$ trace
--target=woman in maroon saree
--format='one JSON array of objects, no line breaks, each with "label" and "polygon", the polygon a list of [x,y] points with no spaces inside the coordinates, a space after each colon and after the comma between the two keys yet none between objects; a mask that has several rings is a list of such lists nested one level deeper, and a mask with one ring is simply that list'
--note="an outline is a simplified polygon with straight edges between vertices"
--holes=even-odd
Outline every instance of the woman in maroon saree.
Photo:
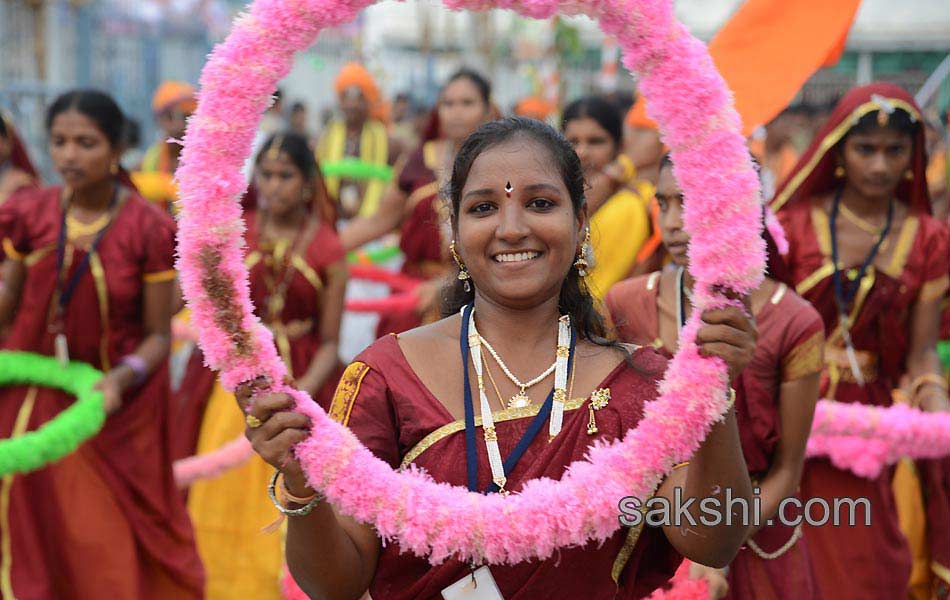
[{"label": "woman in maroon saree", "polygon": [[[248,252],[245,262],[249,270],[251,298],[258,314],[273,333],[278,350],[297,384],[324,408],[328,408],[343,369],[338,357],[339,335],[347,277],[344,251],[335,230],[337,211],[327,192],[313,155],[302,136],[288,133],[271,137],[262,147],[256,161],[258,173],[255,180],[257,208],[246,213]],[[207,401],[216,381],[216,374],[205,366],[202,353],[197,349],[189,359],[181,386],[180,419],[182,426],[175,445],[176,458],[194,455]],[[285,173],[292,190],[286,190]]]},{"label": "woman in maroon saree", "polygon": [[[824,326],[817,312],[780,280],[785,273],[769,234],[769,277],[750,297],[759,335],[752,362],[733,383],[737,393],[736,412],[745,463],[755,485],[760,488],[762,527],[753,534],[724,574],[696,564],[691,567],[693,577],[706,576],[714,586],[725,578],[728,588],[725,597],[744,600],[819,599],[807,545],[799,529],[782,524],[764,525],[765,521],[775,517],[782,499],[796,495],[804,461],[806,444],[818,393]],[[666,249],[676,267],[616,284],[606,296],[606,306],[622,341],[657,346],[667,356],[676,351],[680,322],[689,315],[692,280],[686,272],[688,236],[682,226],[682,197],[674,177],[668,156],[662,163],[655,197],[660,209],[659,226]]]},{"label": "woman in maroon saree", "polygon": [[[257,314],[274,335],[276,346],[298,388],[305,391],[327,410],[343,369],[338,357],[338,341],[347,277],[345,256],[334,229],[335,207],[325,189],[315,157],[303,136],[288,132],[270,137],[263,145],[255,161],[255,187],[258,192],[258,209],[247,214],[248,253],[245,260],[250,276],[250,294]],[[207,597],[212,600],[240,597],[270,600],[280,597],[279,582],[284,562],[280,536],[263,536],[260,530],[278,516],[271,503],[254,492],[267,485],[272,470],[256,456],[250,460],[222,476],[193,483],[188,492],[188,506],[207,573]],[[214,373],[194,358],[182,386],[193,404],[183,406],[183,413],[202,416],[194,421],[190,454],[210,453],[238,437],[245,425],[241,415],[234,410],[234,396],[218,384]]]},{"label": "woman in maroon saree", "polygon": [[[840,102],[773,202],[791,245],[787,260],[797,291],[816,308],[824,321],[827,337],[821,396],[843,402],[890,406],[894,389],[906,374],[911,384],[912,404],[929,411],[948,410],[946,386],[940,384],[936,340],[939,327],[939,304],[948,287],[948,238],[945,226],[932,219],[925,176],[926,159],[921,114],[909,93],[894,84],[875,84],[851,90]],[[870,498],[873,514],[871,527],[863,526],[864,514],[859,514],[861,526],[805,528],[821,588],[829,598],[893,599],[906,595],[911,559],[905,537],[899,530],[891,485],[892,469],[872,481],[835,468],[825,459],[807,460],[802,481],[802,496]],[[947,574],[946,536],[950,523],[930,521],[932,560]],[[932,495],[931,514],[946,514],[945,493]],[[937,464],[922,465],[925,486],[941,484],[927,473]]]},{"label": "woman in maroon saree", "polygon": [[[47,121],[52,159],[67,186],[16,195],[0,208],[0,232],[6,257],[0,321],[12,323],[3,348],[66,357],[55,351],[54,337],[64,336],[70,359],[86,362],[106,373],[101,383],[108,415],[102,431],[62,460],[32,473],[5,477],[0,490],[0,533],[3,541],[0,568],[0,596],[22,600],[112,598],[116,600],[202,598],[203,574],[185,507],[173,483],[169,455],[169,434],[174,425],[169,416],[167,356],[169,347],[175,228],[173,220],[137,195],[118,166],[122,114],[111,98],[95,91],[75,91],[60,97],[51,107]],[[0,390],[0,436],[7,438],[41,427],[74,401],[63,392],[37,387],[8,387]]]},{"label": "woman in maroon saree", "polygon": [[459,144],[491,115],[490,84],[476,72],[464,69],[452,74],[443,87],[424,142],[409,157],[398,172],[396,185],[388,190],[381,202],[380,209],[374,215],[354,220],[340,233],[344,245],[348,250],[357,248],[400,227],[400,245],[404,258],[401,273],[425,281],[420,287],[420,304],[414,311],[397,311],[381,314],[377,329],[377,337],[392,333],[400,333],[438,318],[438,293],[444,277],[451,270],[447,252],[448,212],[439,194]]},{"label": "woman in maroon saree", "polygon": [[[615,439],[640,421],[644,404],[654,399],[665,361],[650,348],[629,349],[604,340],[605,328],[573,265],[581,252],[587,223],[580,163],[568,142],[549,126],[527,119],[510,119],[482,125],[459,149],[450,186],[453,230],[461,277],[450,290],[443,320],[373,344],[348,368],[335,395],[331,414],[349,426],[369,449],[394,467],[411,463],[424,467],[435,479],[481,490],[498,476],[489,473],[482,436],[475,448],[465,447],[463,398],[472,392],[463,385],[465,370],[475,381],[474,366],[464,362],[459,347],[480,338],[497,347],[497,357],[483,356],[492,389],[485,391],[503,407],[495,414],[498,444],[506,456],[554,390],[549,372],[523,392],[504,375],[503,363],[522,376],[543,371],[557,355],[575,362],[561,432],[524,441],[526,454],[506,473],[505,489],[516,493],[529,478],[562,476],[567,465],[583,457],[590,445]],[[452,559],[433,567],[424,559],[401,553],[397,543],[383,545],[371,527],[339,516],[310,490],[291,451],[293,444],[309,434],[307,417],[294,413],[271,416],[292,405],[289,397],[280,394],[255,396],[249,426],[246,432],[257,452],[285,474],[283,507],[310,502],[311,513],[288,520],[287,554],[290,571],[308,595],[333,599],[358,598],[367,590],[378,599],[438,598],[444,588],[471,575],[471,566]],[[552,558],[489,568],[504,598],[640,598],[670,578],[682,554],[710,564],[726,564],[739,547],[746,527],[724,523],[689,533],[676,527],[618,530],[605,544],[562,549]],[[729,410],[688,464],[673,472],[656,492],[667,498],[681,485],[685,497],[705,495],[719,485],[748,500],[751,487],[742,461],[734,415]],[[703,327],[697,337],[704,355],[722,355],[734,375],[744,367],[755,346],[751,323],[735,308],[705,313],[704,320],[722,327]],[[577,344],[554,351],[564,311],[575,329]],[[481,337],[465,325],[457,310],[473,311]],[[588,398],[603,399],[609,389],[608,403],[594,414]],[[243,385],[237,400],[246,408],[252,389]],[[509,401],[525,394],[528,402],[509,408]],[[476,470],[476,482],[466,479],[466,463]]]}]

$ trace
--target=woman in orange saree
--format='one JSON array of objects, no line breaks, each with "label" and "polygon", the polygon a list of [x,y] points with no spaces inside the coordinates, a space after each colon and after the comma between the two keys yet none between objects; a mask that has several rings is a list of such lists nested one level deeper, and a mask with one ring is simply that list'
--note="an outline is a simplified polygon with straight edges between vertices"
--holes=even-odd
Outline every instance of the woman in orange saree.
[{"label": "woman in orange saree", "polygon": [[[894,84],[875,84],[851,90],[840,102],[772,203],[791,243],[787,261],[796,290],[821,313],[827,334],[821,396],[843,402],[890,406],[892,391],[905,375],[910,380],[912,404],[929,411],[948,410],[946,384],[941,381],[936,347],[940,302],[948,288],[948,237],[946,227],[932,218],[924,172],[926,161],[921,113],[909,93]],[[819,584],[827,597],[865,599],[903,597],[907,591],[911,560],[906,539],[899,529],[891,483],[893,468],[872,481],[835,468],[826,458],[807,460],[801,489],[804,498],[869,498],[873,513],[870,526],[865,526],[863,511],[858,511],[858,526],[806,527],[805,536],[814,555]],[[933,559],[946,572],[946,548],[940,548],[950,524],[931,522]],[[931,506],[935,514],[947,512],[939,506]]]}]

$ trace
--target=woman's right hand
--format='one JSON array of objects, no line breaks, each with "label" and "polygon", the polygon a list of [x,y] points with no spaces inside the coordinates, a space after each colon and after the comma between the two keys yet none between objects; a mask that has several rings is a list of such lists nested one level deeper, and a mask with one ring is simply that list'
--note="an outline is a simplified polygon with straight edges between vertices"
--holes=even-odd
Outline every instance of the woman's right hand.
[{"label": "woman's right hand", "polygon": [[258,387],[253,383],[239,385],[234,394],[243,413],[248,417],[253,417],[260,421],[259,425],[252,419],[246,418],[245,436],[250,442],[254,450],[268,463],[282,472],[285,484],[291,494],[304,497],[313,494],[313,490],[309,487],[299,462],[294,455],[293,446],[310,436],[310,419],[305,415],[293,411],[295,404],[294,397],[284,393],[254,395]]}]

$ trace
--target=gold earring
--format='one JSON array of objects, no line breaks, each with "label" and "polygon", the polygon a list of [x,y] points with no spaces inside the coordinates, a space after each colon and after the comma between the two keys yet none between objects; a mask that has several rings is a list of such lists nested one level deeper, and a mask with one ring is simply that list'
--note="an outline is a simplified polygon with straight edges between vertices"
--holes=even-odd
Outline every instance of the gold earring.
[{"label": "gold earring", "polygon": [[908,181],[912,181],[914,178],[914,173],[912,170],[908,169],[904,174],[904,179]]},{"label": "gold earring", "polygon": [[119,168],[118,163],[112,163],[110,167],[110,172],[113,176],[119,173]]},{"label": "gold earring", "polygon": [[456,251],[456,243],[453,239],[449,248],[459,270],[457,277],[458,280],[463,281],[465,292],[471,292],[471,285],[470,283],[471,277],[467,270],[467,268],[459,256]]},{"label": "gold earring", "polygon": [[585,236],[585,238],[577,257],[573,265],[578,270],[578,274],[581,278],[586,277],[589,266],[590,266],[586,257],[590,246],[590,231],[588,227]]},{"label": "gold earring", "polygon": [[834,173],[835,178],[841,179],[845,177],[845,170],[843,166],[839,165],[835,168]]}]

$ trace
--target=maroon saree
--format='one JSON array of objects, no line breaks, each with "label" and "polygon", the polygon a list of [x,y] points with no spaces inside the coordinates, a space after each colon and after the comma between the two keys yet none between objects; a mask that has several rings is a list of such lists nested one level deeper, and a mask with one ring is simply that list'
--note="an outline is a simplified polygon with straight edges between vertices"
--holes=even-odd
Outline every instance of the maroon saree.
[{"label": "maroon saree", "polygon": [[[410,463],[424,469],[438,481],[466,486],[464,423],[456,421],[415,375],[402,352],[396,336],[386,336],[368,348],[347,368],[333,402],[331,416],[348,425],[368,448],[395,468]],[[621,529],[601,545],[561,549],[552,559],[529,561],[510,566],[491,566],[491,571],[504,597],[510,600],[642,598],[671,578],[681,560],[660,529],[649,528]],[[540,477],[560,478],[569,463],[582,459],[588,447],[596,441],[608,441],[621,436],[641,419],[643,404],[656,397],[656,379],[642,374],[623,362],[600,385],[610,389],[612,397],[607,407],[597,412],[598,435],[587,435],[587,398],[569,401],[557,443],[549,444],[541,435],[532,443],[508,479],[511,490],[516,491],[528,480]],[[375,598],[393,600],[441,598],[441,590],[469,574],[469,566],[454,560],[433,567],[424,559],[401,553],[397,542],[384,545],[370,593]],[[509,454],[539,408],[534,406],[494,413],[502,456]],[[650,349],[640,349],[632,356],[648,372],[662,373],[666,362]],[[491,482],[485,447],[480,444],[478,480],[483,489]]]},{"label": "maroon saree", "polygon": [[[0,492],[5,509],[0,524],[5,549],[0,566],[1,596],[22,600],[110,598],[115,600],[201,598],[203,593],[203,571],[184,504],[172,480],[168,438],[174,426],[169,414],[167,365],[161,365],[142,386],[126,395],[121,408],[107,419],[101,432],[63,460],[35,472],[5,478]],[[64,327],[72,358],[105,370],[136,349],[143,339],[143,283],[173,278],[174,221],[131,191],[125,196],[66,309]],[[48,332],[47,319],[57,277],[57,240],[61,226],[61,189],[50,188],[12,198],[0,208],[0,233],[8,259],[26,261],[27,273],[19,306],[3,348],[53,355],[53,336]],[[59,391],[41,388],[10,387],[0,389],[0,437],[36,429],[57,415],[74,401]],[[86,251],[67,243],[67,252],[73,252],[72,273]]]},{"label": "maroon saree", "polygon": [[[814,309],[780,283],[776,291],[755,316],[759,334],[753,360],[733,384],[736,394],[735,409],[743,454],[753,482],[761,479],[768,473],[781,433],[779,411],[779,392],[782,383],[818,373],[821,369],[821,350],[824,339],[822,322]],[[803,538],[793,542],[794,528],[778,523],[763,526],[740,551],[730,565],[728,598],[739,600],[782,600],[820,598],[815,581],[807,542]],[[619,282],[606,296],[606,304],[622,341],[661,346],[658,324],[659,272]]]}]

